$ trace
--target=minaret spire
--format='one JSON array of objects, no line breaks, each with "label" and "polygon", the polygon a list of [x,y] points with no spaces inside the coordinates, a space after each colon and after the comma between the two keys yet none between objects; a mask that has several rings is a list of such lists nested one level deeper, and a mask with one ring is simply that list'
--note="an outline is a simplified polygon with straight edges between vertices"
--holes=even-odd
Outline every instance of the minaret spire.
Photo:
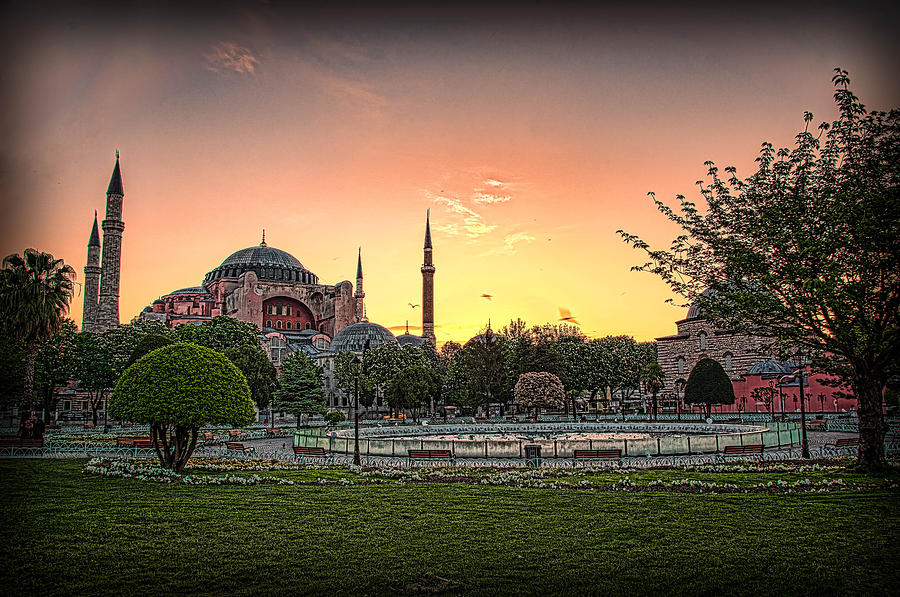
[{"label": "minaret spire", "polygon": [[87,261],[84,270],[85,275],[83,305],[82,331],[94,332],[99,331],[98,325],[99,305],[99,292],[101,272],[100,261],[101,244],[98,230],[97,213],[95,209],[92,229],[87,247]]},{"label": "minaret spire", "polygon": [[424,247],[423,264],[421,268],[423,279],[422,322],[422,337],[433,345],[436,345],[436,339],[434,331],[434,286],[433,281],[435,270],[433,263],[433,250],[430,229],[430,208],[426,213],[426,226]]},{"label": "minaret spire", "polygon": [[101,225],[103,232],[102,255],[98,305],[97,331],[104,331],[119,325],[119,289],[121,266],[121,249],[122,235],[125,226],[122,217],[124,191],[117,149],[116,161],[107,191],[106,216]]},{"label": "minaret spire", "polygon": [[361,247],[358,248],[358,258],[356,278],[356,286],[354,296],[356,303],[356,318],[357,322],[366,320],[364,301],[365,293],[363,287],[363,276],[361,260]]}]

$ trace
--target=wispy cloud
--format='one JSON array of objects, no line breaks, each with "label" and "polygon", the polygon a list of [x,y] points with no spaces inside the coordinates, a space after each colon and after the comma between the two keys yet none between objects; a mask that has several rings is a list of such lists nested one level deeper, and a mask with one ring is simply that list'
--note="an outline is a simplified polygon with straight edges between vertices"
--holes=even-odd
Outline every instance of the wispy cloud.
[{"label": "wispy cloud", "polygon": [[241,74],[254,74],[258,60],[253,54],[251,50],[232,42],[226,41],[218,43],[211,47],[210,52],[204,55],[207,63],[207,69],[216,72],[222,72],[226,70],[231,70]]},{"label": "wispy cloud", "polygon": [[483,184],[493,187],[501,187],[505,184],[504,183],[495,179],[487,179],[483,181]]},{"label": "wispy cloud", "polygon": [[[497,225],[490,225],[486,223],[482,215],[470,208],[464,205],[458,198],[431,193],[426,191],[425,194],[426,198],[439,205],[443,206],[451,213],[456,215],[462,219],[461,223],[455,224],[455,228],[451,229],[447,228],[443,230],[454,234],[463,233],[470,239],[474,240],[496,229]],[[435,228],[440,230],[436,224]]]},{"label": "wispy cloud", "polygon": [[512,197],[509,195],[495,195],[479,191],[476,191],[472,196],[474,202],[480,204],[487,204],[504,203],[510,201]]}]

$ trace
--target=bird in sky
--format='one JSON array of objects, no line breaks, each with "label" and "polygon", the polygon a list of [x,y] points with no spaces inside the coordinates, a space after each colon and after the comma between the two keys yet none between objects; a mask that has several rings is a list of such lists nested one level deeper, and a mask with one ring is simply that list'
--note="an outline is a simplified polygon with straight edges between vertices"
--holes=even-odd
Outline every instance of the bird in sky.
[{"label": "bird in sky", "polygon": [[421,305],[417,304],[408,303],[408,304],[411,308],[415,308],[420,306]]},{"label": "bird in sky", "polygon": [[481,294],[481,297],[486,299],[490,301],[491,299],[492,301],[492,295],[488,294]]},{"label": "bird in sky", "polygon": [[558,307],[560,313],[560,317],[559,321],[565,321],[577,325],[581,325],[572,314],[570,310],[566,308],[562,307]]}]

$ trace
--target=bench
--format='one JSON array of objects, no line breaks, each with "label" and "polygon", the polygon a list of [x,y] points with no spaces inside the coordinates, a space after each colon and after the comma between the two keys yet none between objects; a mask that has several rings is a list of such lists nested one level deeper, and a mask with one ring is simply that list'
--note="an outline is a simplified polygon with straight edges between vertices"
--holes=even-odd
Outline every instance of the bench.
[{"label": "bench", "polygon": [[202,435],[202,439],[205,441],[213,441],[216,439],[213,433],[209,432],[203,432]]},{"label": "bench", "polygon": [[36,439],[13,437],[4,437],[0,439],[0,447],[16,447],[35,448],[39,448],[43,446],[44,439]]},{"label": "bench", "polygon": [[255,451],[255,448],[251,446],[246,446],[242,443],[238,442],[225,442],[225,447],[227,451],[232,452],[251,453]]},{"label": "bench", "polygon": [[270,434],[278,434],[281,432],[281,428],[271,427],[273,428],[266,428],[266,432]]},{"label": "bench", "polygon": [[116,440],[117,446],[123,447],[142,448],[152,448],[152,438],[136,437],[118,437]]},{"label": "bench", "polygon": [[83,425],[84,430],[85,429],[94,429],[96,426],[92,423],[87,423]]},{"label": "bench", "polygon": [[304,457],[329,457],[331,456],[324,448],[316,446],[294,446],[293,451],[296,459]]},{"label": "bench", "polygon": [[450,462],[452,462],[454,458],[450,449],[408,449],[408,457],[410,461],[417,460],[440,460]]},{"label": "bench", "polygon": [[607,449],[575,449],[573,452],[573,460],[576,462],[580,460],[615,459],[621,458],[621,448],[609,448]]},{"label": "bench", "polygon": [[837,439],[833,445],[835,447],[844,447],[859,446],[859,437],[852,437],[850,438],[841,438]]},{"label": "bench", "polygon": [[827,424],[826,420],[813,420],[807,422],[807,429],[822,429],[826,428]]},{"label": "bench", "polygon": [[233,430],[229,430],[229,435],[234,438],[239,437],[243,435],[243,432],[240,430],[231,429]]},{"label": "bench", "polygon": [[122,429],[123,428],[129,428],[133,426],[133,423],[129,422],[125,422],[121,424]]},{"label": "bench", "polygon": [[745,445],[733,445],[725,446],[722,453],[728,455],[741,454],[761,454],[763,451],[763,444],[749,444]]}]

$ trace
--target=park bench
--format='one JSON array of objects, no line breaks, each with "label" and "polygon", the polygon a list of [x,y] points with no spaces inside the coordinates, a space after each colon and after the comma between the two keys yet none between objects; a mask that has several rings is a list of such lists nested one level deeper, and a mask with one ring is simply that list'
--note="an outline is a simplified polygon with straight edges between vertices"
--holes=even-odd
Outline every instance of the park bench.
[{"label": "park bench", "polygon": [[246,454],[254,452],[255,448],[251,446],[246,446],[242,443],[238,442],[225,442],[225,447],[228,452],[238,452]]},{"label": "park bench", "polygon": [[144,437],[116,437],[117,446],[121,447],[142,448],[152,448],[152,439]]},{"label": "park bench", "polygon": [[92,423],[85,423],[83,426],[84,429],[94,429],[95,427],[96,426]]},{"label": "park bench", "polygon": [[408,449],[408,457],[410,461],[417,460],[438,460],[452,462],[454,458],[450,449]]},{"label": "park bench", "polygon": [[43,446],[43,439],[36,439],[13,437],[4,437],[0,439],[0,447],[16,447],[35,448],[39,448]]},{"label": "park bench", "polygon": [[266,428],[266,432],[270,434],[277,434],[281,432],[281,428],[273,427],[269,428]]},{"label": "park bench", "polygon": [[849,438],[841,438],[837,439],[833,445],[835,447],[845,447],[858,446],[859,442],[859,437],[851,437]]},{"label": "park bench", "polygon": [[241,430],[233,429],[228,431],[230,432],[229,433],[230,437],[234,438],[239,437],[243,435],[243,433]]},{"label": "park bench", "polygon": [[574,462],[589,460],[608,459],[617,459],[621,458],[621,448],[608,448],[606,449],[575,449],[573,452],[573,458]]},{"label": "park bench", "polygon": [[122,428],[129,428],[133,426],[133,423],[129,422],[123,422],[121,425]]},{"label": "park bench", "polygon": [[819,419],[815,420],[807,421],[807,429],[813,430],[816,429],[823,429],[827,427],[827,422],[823,419]]},{"label": "park bench", "polygon": [[294,446],[293,451],[296,459],[307,457],[318,457],[325,458],[333,456],[327,452],[324,448],[316,446]]},{"label": "park bench", "polygon": [[749,444],[745,445],[733,445],[725,446],[722,453],[726,455],[745,454],[761,454],[763,451],[763,444]]},{"label": "park bench", "polygon": [[211,432],[203,432],[202,437],[203,441],[213,441],[216,439],[213,433]]}]

